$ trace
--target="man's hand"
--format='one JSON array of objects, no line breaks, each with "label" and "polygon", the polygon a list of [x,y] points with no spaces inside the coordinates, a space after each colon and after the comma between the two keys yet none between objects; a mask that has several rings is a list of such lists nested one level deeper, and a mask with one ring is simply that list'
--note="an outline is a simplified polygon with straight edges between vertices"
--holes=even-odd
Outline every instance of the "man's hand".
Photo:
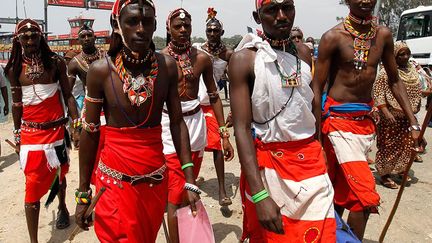
[{"label": "man's hand", "polygon": [[81,130],[78,128],[77,128],[73,130],[73,134],[72,138],[74,145],[74,146],[77,150],[79,147],[79,142]]},{"label": "man's hand", "polygon": [[3,112],[4,116],[7,116],[9,113],[9,108],[10,107],[6,106],[3,108]]},{"label": "man's hand", "polygon": [[418,152],[420,148],[419,149],[420,145],[419,137],[420,135],[420,131],[413,130],[409,133],[411,133],[411,136],[414,142],[414,147],[415,151],[417,151]]},{"label": "man's hand", "polygon": [[187,195],[187,199],[191,209],[192,215],[195,217],[197,215],[196,202],[198,202],[200,199],[199,195],[195,193],[188,190],[186,190]]},{"label": "man's hand", "polygon": [[260,223],[266,230],[279,234],[284,234],[284,231],[282,221],[282,217],[280,213],[280,209],[277,205],[273,200],[272,198],[268,197],[268,198],[261,201],[256,204],[255,203],[258,219]]},{"label": "man's hand", "polygon": [[85,213],[90,205],[91,204],[86,204],[88,205],[78,205],[76,206],[75,217],[76,224],[82,229],[86,231],[88,231],[90,226],[92,225],[92,213],[86,220],[84,217]]},{"label": "man's hand", "polygon": [[224,153],[224,157],[225,161],[231,161],[234,157],[234,150],[228,138],[223,138],[222,140]]}]

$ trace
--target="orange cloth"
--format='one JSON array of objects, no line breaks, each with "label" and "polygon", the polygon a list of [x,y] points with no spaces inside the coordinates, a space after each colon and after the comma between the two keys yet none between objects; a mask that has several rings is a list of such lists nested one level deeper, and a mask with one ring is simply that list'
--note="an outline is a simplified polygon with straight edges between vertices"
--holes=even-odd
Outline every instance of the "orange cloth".
[{"label": "orange cloth", "polygon": [[[168,154],[170,155],[165,155],[168,171],[169,182],[168,183],[168,202],[172,204],[177,205],[181,204],[183,201],[184,191],[185,193],[184,186],[186,182],[184,174],[181,168],[181,164],[177,154]],[[192,161],[194,165],[193,170],[195,179],[197,178],[200,170],[203,158],[201,151],[192,152]]]},{"label": "orange cloth", "polygon": [[212,108],[212,106],[207,106],[201,105],[206,120],[207,134],[207,146],[205,147],[205,151],[212,151],[216,150],[221,151],[222,149],[221,142],[221,138],[219,132],[219,125],[216,119],[215,113],[214,112]]},{"label": "orange cloth", "polygon": [[[351,117],[365,116],[370,112],[366,111],[357,111],[338,112],[331,112],[329,117],[323,121],[322,129],[323,137],[323,146],[326,152],[330,179],[331,179],[335,190],[335,204],[354,212],[359,212],[365,210],[375,213],[378,212],[377,207],[380,203],[380,197],[375,188],[375,180],[369,167],[366,156],[374,139],[375,127],[373,120],[367,117],[362,120],[358,120],[348,119]],[[344,104],[337,102],[328,96],[324,111],[327,112],[330,107],[336,107]],[[372,102],[366,105],[372,105]]]},{"label": "orange cloth", "polygon": [[[165,171],[165,178],[161,184],[151,186],[147,183],[142,183],[132,186],[129,183],[117,181],[111,177],[97,170],[96,185],[97,192],[102,186],[106,187],[106,190],[100,199],[96,207],[95,214],[95,232],[100,242],[129,242],[133,243],[144,242],[155,242],[162,221],[167,199],[167,180]],[[120,172],[131,176],[136,175],[146,175],[158,169],[163,166],[165,162],[162,150],[161,127],[142,129],[127,129],[115,128],[107,126],[105,134],[105,141],[103,149],[100,156],[102,162],[110,168]]]},{"label": "orange cloth", "polygon": [[[257,141],[257,155],[258,165],[262,175],[265,174],[267,190],[272,198],[276,203],[287,199],[296,201],[295,208],[288,205],[281,205],[286,208],[281,211],[285,234],[281,235],[270,232],[264,229],[258,221],[255,205],[251,200],[251,193],[246,178],[242,172],[240,182],[244,212],[242,240],[249,239],[249,243],[309,242],[336,242],[336,222],[334,216],[332,197],[333,193],[326,172],[326,167],[320,143],[312,138],[298,141],[282,143],[282,142],[266,144]],[[299,183],[310,191],[315,191],[312,195],[307,196],[303,202],[301,195],[302,191],[292,191]],[[316,178],[323,178],[328,181],[328,184],[316,184],[308,185],[308,180],[313,180]],[[283,196],[275,192],[272,187],[277,187],[276,183],[284,191]],[[318,207],[323,213],[316,215],[312,212],[308,213],[309,210],[317,210]],[[277,177],[270,175],[273,170],[277,173]],[[286,213],[291,213],[296,216],[289,217]],[[310,220],[311,216],[317,220]]]}]

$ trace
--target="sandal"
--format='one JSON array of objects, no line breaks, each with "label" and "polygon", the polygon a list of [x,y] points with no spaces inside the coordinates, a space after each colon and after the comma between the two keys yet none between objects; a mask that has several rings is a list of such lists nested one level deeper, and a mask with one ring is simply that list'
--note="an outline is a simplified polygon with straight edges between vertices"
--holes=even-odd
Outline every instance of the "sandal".
[{"label": "sandal", "polygon": [[232,202],[230,198],[228,197],[226,197],[224,198],[219,201],[219,205],[222,206],[228,206],[232,204]]},{"label": "sandal", "polygon": [[422,157],[421,156],[417,154],[414,159],[414,162],[417,162],[422,163],[423,161]]},{"label": "sandal", "polygon": [[[56,224],[56,228],[59,229],[64,229],[70,226],[69,213],[68,211],[59,210],[57,214]],[[63,212],[65,213],[62,213]]]},{"label": "sandal", "polygon": [[[408,174],[406,182],[411,182],[412,180],[412,179]],[[401,180],[403,180],[404,173],[400,173],[399,175]]]},{"label": "sandal", "polygon": [[400,187],[388,176],[383,176],[381,177],[382,183],[382,185],[385,187],[392,189],[397,189]]}]

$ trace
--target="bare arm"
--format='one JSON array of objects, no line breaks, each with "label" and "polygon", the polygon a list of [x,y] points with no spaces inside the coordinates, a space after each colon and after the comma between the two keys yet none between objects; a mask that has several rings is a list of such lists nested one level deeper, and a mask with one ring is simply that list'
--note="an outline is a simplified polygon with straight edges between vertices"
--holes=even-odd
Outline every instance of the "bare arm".
[{"label": "bare arm", "polygon": [[[203,74],[203,79],[210,97],[210,102],[216,117],[219,127],[225,127],[225,122],[223,110],[222,102],[219,95],[213,95],[218,93],[217,88],[215,84],[213,73],[213,65],[209,56],[205,54],[205,68]],[[233,159],[234,155],[234,151],[229,141],[229,137],[223,137],[222,139],[225,155],[225,159],[229,161]]]},{"label": "bare arm", "polygon": [[57,59],[57,66],[59,73],[59,82],[61,87],[64,100],[68,108],[68,111],[69,115],[72,119],[76,119],[79,118],[75,99],[74,98],[71,93],[72,88],[69,84],[69,80],[68,80],[66,64],[64,60],[62,59]]},{"label": "bare arm", "polygon": [[[22,94],[21,85],[19,81],[14,76],[13,69],[11,68],[8,73],[7,75],[9,80],[10,80],[12,93],[12,100],[13,104],[22,104]],[[12,113],[14,124],[14,129],[20,129],[21,125],[21,121],[23,112],[23,108],[22,105],[13,105],[12,108]]]},{"label": "bare arm", "polygon": [[[90,181],[96,157],[97,150],[99,142],[100,132],[90,132],[83,128],[80,137],[79,162],[79,170],[80,174],[79,191],[86,191],[89,189]],[[93,98],[102,99],[104,98],[103,87],[103,81],[111,74],[111,70],[107,69],[106,60],[103,59],[98,61],[89,69],[87,78],[88,96]],[[85,118],[85,122],[89,124],[100,124],[100,113],[102,109],[103,103],[90,102],[85,100],[86,111]]]},{"label": "bare arm", "polygon": [[[241,163],[242,171],[246,177],[250,190],[252,196],[265,189],[258,167],[255,148],[251,133],[252,113],[249,88],[248,82],[253,79],[254,74],[253,61],[255,57],[255,53],[249,50],[243,50],[233,54],[229,64],[229,68],[231,107],[236,141],[237,145],[240,163]],[[262,226],[268,230],[276,233],[283,234],[283,230],[282,221],[279,208],[270,197],[256,204],[257,216]]]},{"label": "bare arm", "polygon": [[67,74],[69,86],[72,90],[74,86],[76,81],[76,76],[78,75],[77,71],[77,67],[75,59],[73,58],[69,63],[67,66],[68,67],[67,70],[68,73]]},{"label": "bare arm", "polygon": [[386,27],[382,30],[385,34],[385,48],[384,46],[382,61],[388,76],[388,80],[390,89],[403,110],[411,125],[415,125],[418,124],[413,112],[410,104],[405,86],[401,80],[398,74],[397,66],[394,54],[394,45],[391,32]]},{"label": "bare arm", "polygon": [[[170,120],[170,128],[171,134],[175,148],[179,158],[182,165],[192,162],[190,143],[188,129],[184,121],[178,93],[178,68],[173,58],[164,57],[167,61],[167,69],[169,73],[169,79],[170,81],[167,99],[166,102]],[[186,182],[195,184],[195,181],[192,167],[187,167],[184,171]]]},{"label": "bare arm", "polygon": [[321,119],[322,113],[321,109],[322,97],[323,90],[325,86],[328,79],[332,57],[336,49],[333,34],[330,32],[326,32],[322,37],[319,47],[319,54],[314,75],[311,86],[314,93],[314,98],[312,103],[313,107],[312,108],[316,121],[316,133],[315,137],[320,140],[321,138]]},{"label": "bare arm", "polygon": [[6,87],[1,87],[1,91],[5,106],[4,109],[4,115],[7,116],[9,112],[9,100],[8,96],[7,87],[5,86]]}]

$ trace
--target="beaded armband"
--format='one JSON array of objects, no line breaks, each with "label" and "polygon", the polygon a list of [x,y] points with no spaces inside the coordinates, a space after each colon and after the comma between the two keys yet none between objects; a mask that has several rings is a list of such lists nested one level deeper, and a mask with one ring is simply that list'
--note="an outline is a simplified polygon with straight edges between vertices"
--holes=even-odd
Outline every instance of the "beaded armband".
[{"label": "beaded armband", "polygon": [[229,138],[230,136],[230,135],[227,128],[225,127],[227,126],[223,126],[219,127],[219,133],[221,138]]},{"label": "beaded armband", "polygon": [[100,129],[100,125],[101,127],[100,121],[98,124],[92,123],[87,123],[84,118],[84,120],[82,120],[82,126],[85,131],[92,133],[98,132]]},{"label": "beaded armband", "polygon": [[219,98],[219,92],[217,91],[213,91],[215,92],[207,92],[208,95],[210,99],[210,101],[214,101],[215,99]]},{"label": "beaded armband", "polygon": [[22,107],[23,106],[23,102],[12,102],[12,107]]},{"label": "beaded armband", "polygon": [[13,132],[14,136],[14,140],[16,144],[20,144],[21,142],[21,129],[14,129]]},{"label": "beaded armband", "polygon": [[81,192],[77,189],[75,193],[75,200],[78,205],[86,205],[91,203],[92,195],[92,191],[90,188],[89,190],[85,192]]},{"label": "beaded armband", "polygon": [[102,98],[94,98],[87,95],[85,95],[85,100],[91,103],[103,103],[104,101],[104,99]]},{"label": "beaded armband", "polygon": [[185,189],[189,191],[193,192],[197,194],[201,194],[201,191],[196,185],[188,183],[185,183],[184,188]]},{"label": "beaded armband", "polygon": [[72,121],[72,126],[74,129],[79,128],[83,127],[82,126],[82,120],[79,118],[75,119]]}]

